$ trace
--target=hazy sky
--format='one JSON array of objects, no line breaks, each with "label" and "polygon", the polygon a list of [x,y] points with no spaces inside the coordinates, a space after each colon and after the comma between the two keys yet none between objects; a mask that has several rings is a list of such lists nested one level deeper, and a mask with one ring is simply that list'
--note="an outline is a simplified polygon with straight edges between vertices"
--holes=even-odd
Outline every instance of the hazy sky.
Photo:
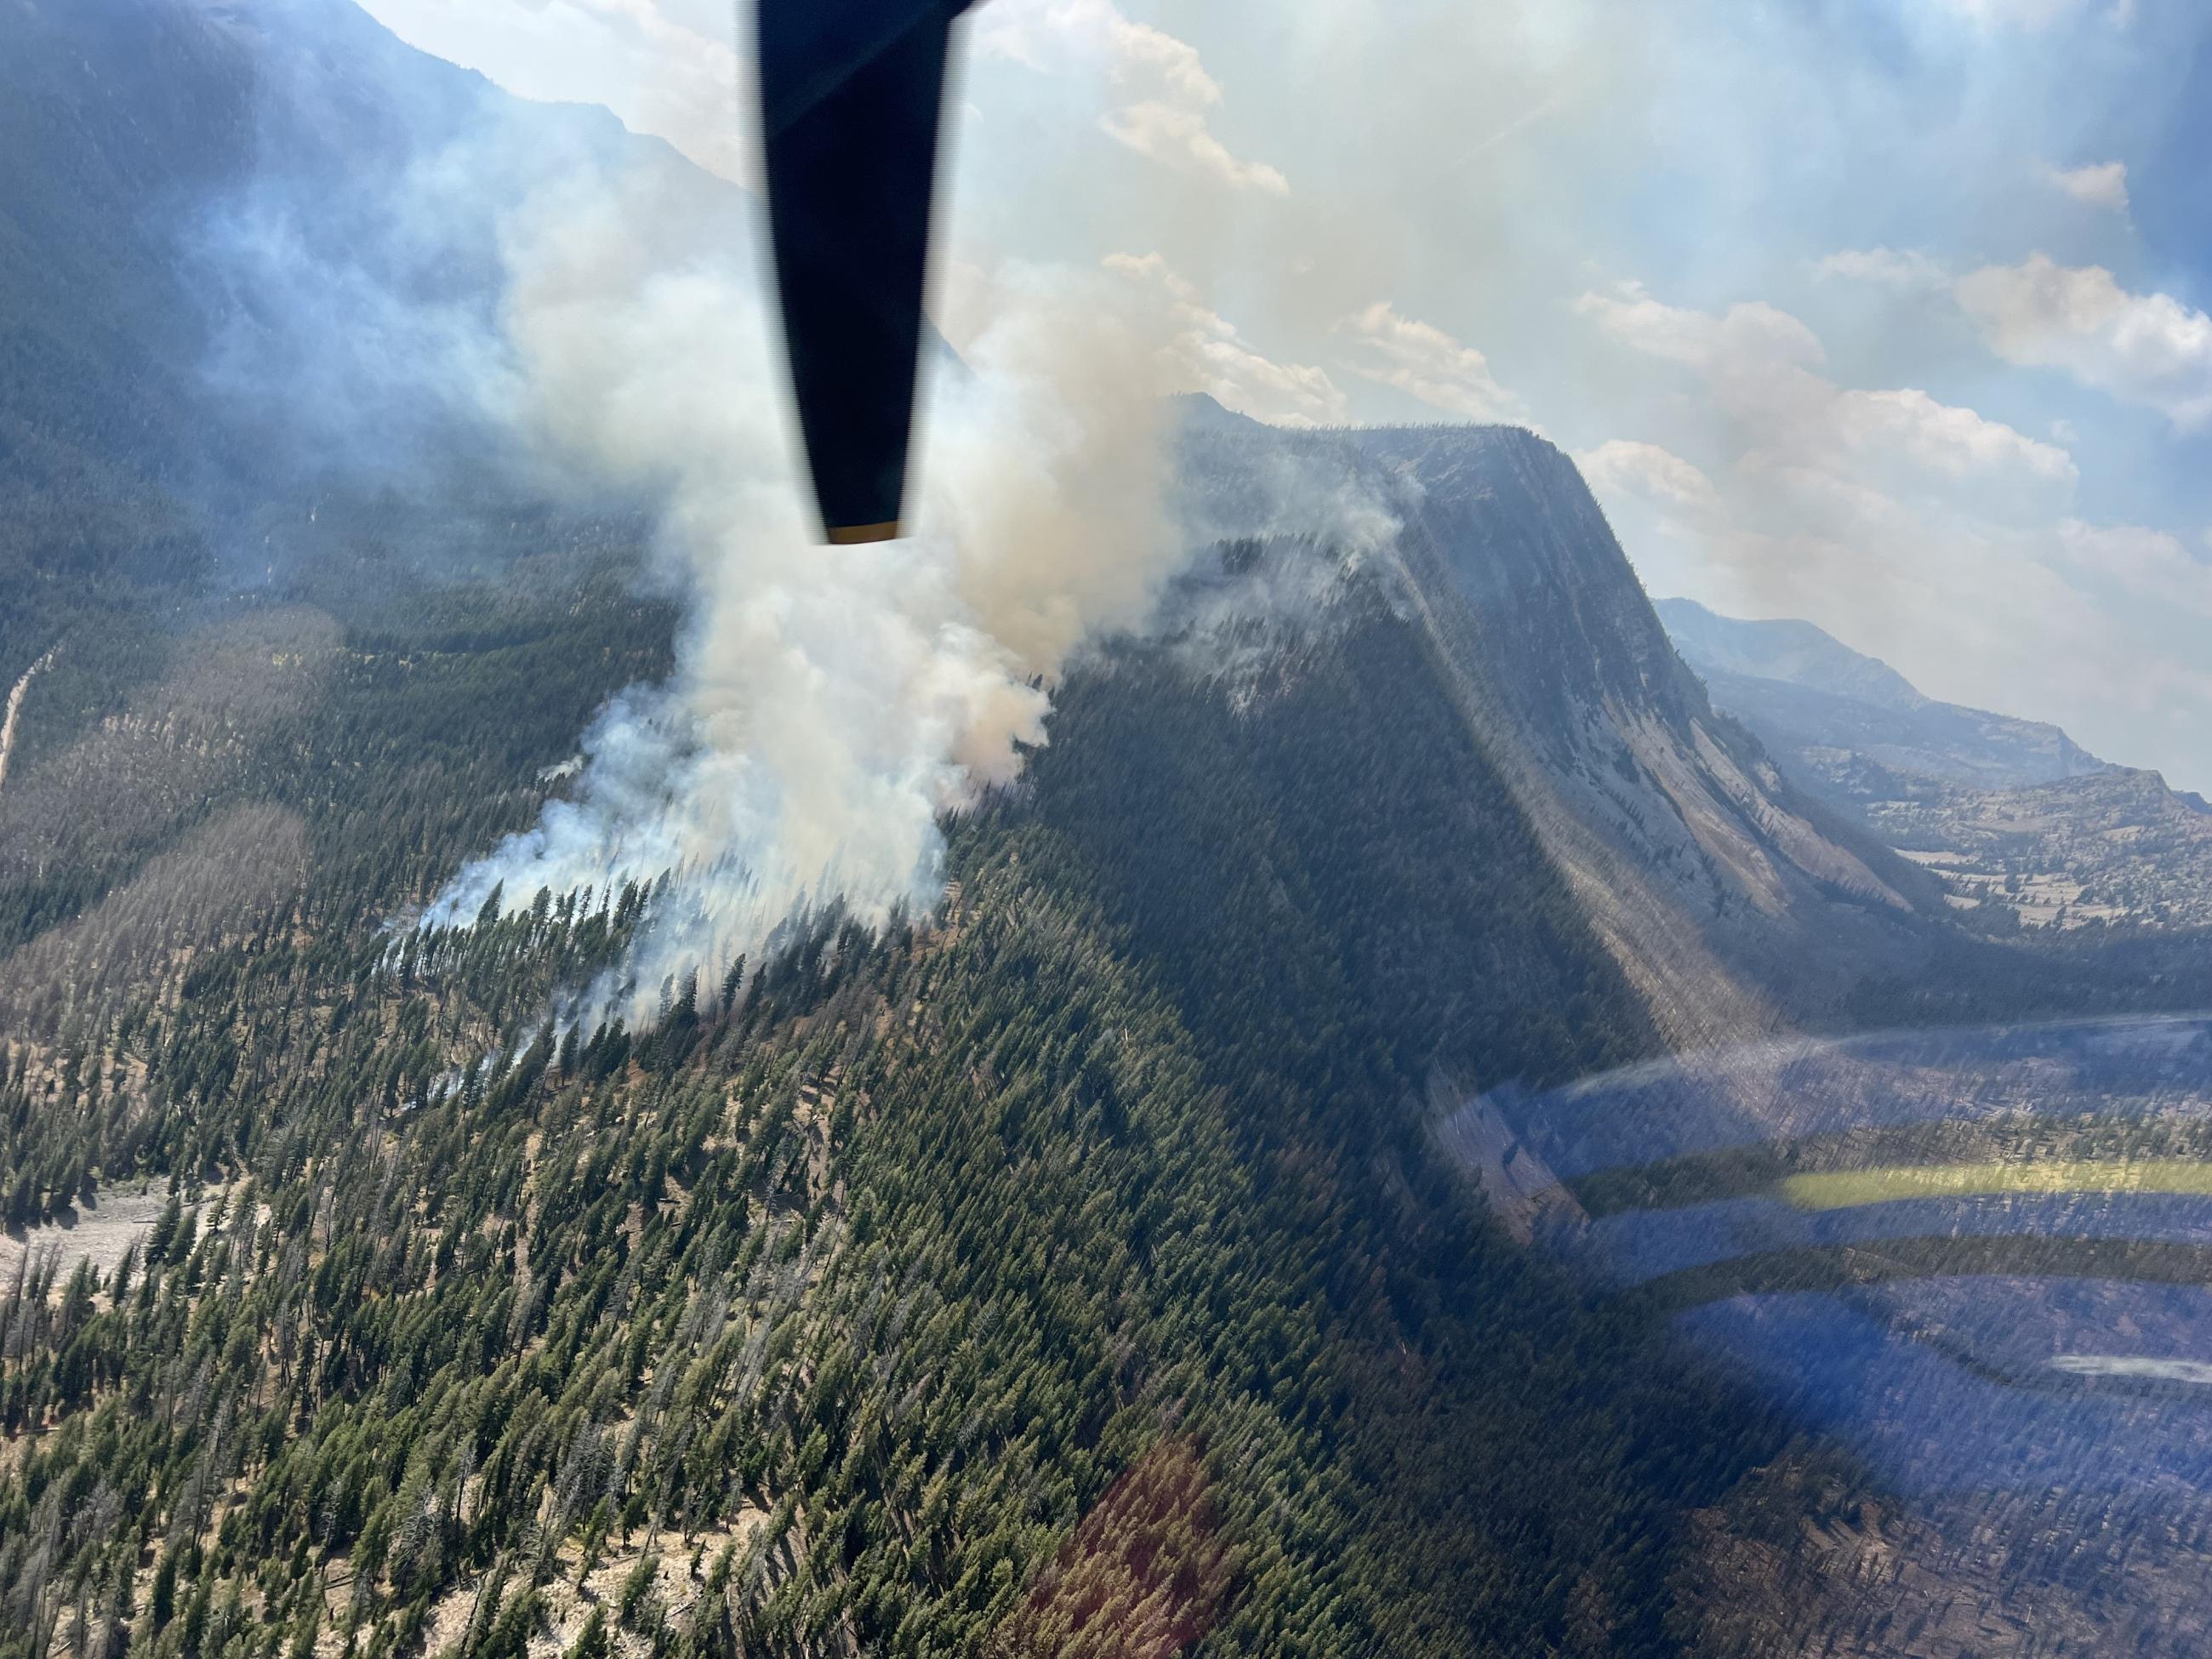
[{"label": "hazy sky", "polygon": [[[1177,308],[1180,378],[1262,419],[1299,421],[1511,420],[1533,424],[1578,457],[1654,595],[1685,593],[1734,614],[1804,616],[1889,660],[1931,694],[2063,722],[2091,750],[2212,790],[2212,15],[2199,0],[992,0],[969,20],[938,311],[958,343],[1013,262],[1105,267]],[[366,0],[401,35],[529,96],[596,101],[732,179],[748,177],[743,36],[731,0]]]}]

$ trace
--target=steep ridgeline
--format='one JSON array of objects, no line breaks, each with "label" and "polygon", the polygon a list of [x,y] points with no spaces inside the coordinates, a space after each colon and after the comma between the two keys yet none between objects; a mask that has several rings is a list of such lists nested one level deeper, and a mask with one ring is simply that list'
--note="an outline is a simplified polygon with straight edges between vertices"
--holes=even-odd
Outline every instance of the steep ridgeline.
[{"label": "steep ridgeline", "polygon": [[1931,700],[1881,661],[1853,651],[1808,622],[1728,619],[1688,600],[1671,599],[1657,608],[1681,655],[1704,678],[1715,702],[1753,731],[1804,790],[1840,807],[1942,881],[1954,907],[1982,927],[2198,927],[2212,922],[2212,812],[2198,797],[2171,789],[2156,772],[2110,764],[2081,749],[2057,726]]},{"label": "steep ridgeline", "polygon": [[1594,927],[1647,1001],[1669,1041],[1685,1045],[1741,1038],[1799,1012],[1819,1011],[1859,971],[1911,952],[1909,917],[1933,897],[1927,879],[1846,820],[1796,788],[1742,729],[1715,714],[1704,687],[1678,657],[1593,497],[1571,461],[1547,441],[1513,428],[1433,428],[1313,434],[1277,433],[1205,406],[1188,423],[1193,522],[1212,534],[1267,523],[1290,500],[1310,517],[1323,497],[1342,536],[1370,544],[1355,559],[1422,628],[1469,733],[1504,776]]},{"label": "steep ridgeline", "polygon": [[1901,799],[1932,782],[1997,789],[2052,782],[2111,769],[2057,726],[1931,700],[1881,660],[1854,651],[1811,623],[1796,620],[1744,621],[1720,616],[1691,600],[1676,599],[1659,601],[1656,610],[1682,657],[1704,679],[1716,703],[1750,726],[1778,757],[1802,768],[1808,784],[1851,799],[1882,793]]}]

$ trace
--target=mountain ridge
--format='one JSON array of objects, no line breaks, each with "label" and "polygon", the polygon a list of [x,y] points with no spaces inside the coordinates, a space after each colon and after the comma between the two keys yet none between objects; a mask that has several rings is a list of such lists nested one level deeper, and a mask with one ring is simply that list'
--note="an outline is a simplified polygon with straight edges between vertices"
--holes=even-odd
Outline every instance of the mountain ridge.
[{"label": "mountain ridge", "polygon": [[2112,764],[2083,750],[2058,726],[1929,700],[1880,660],[1853,652],[1808,623],[1736,621],[1680,599],[1657,606],[1685,660],[1703,677],[1715,702],[1751,728],[1808,791],[1828,799],[1943,884],[1953,908],[1984,927],[2191,928],[2212,923],[2212,815],[2200,797],[2173,790],[2157,772]]},{"label": "mountain ridge", "polygon": [[[1874,837],[1791,785],[1750,736],[1714,710],[1703,685],[1682,664],[1578,469],[1557,447],[1523,428],[1410,427],[1287,433],[1210,415],[1185,437],[1186,469],[1198,474],[1199,521],[1234,525],[1252,503],[1221,479],[1234,462],[1250,478],[1287,465],[1395,526],[1370,557],[1431,639],[1468,726],[1512,781],[1516,797],[1616,953],[1675,1038],[1692,1044],[1739,1040],[1812,1013],[1840,993],[1850,975],[1912,958],[1917,914],[1936,901],[1928,879]],[[1830,948],[1836,975],[1819,984],[1785,969],[1816,934]]]},{"label": "mountain ridge", "polygon": [[2109,763],[2081,749],[2058,726],[1930,699],[1886,663],[1846,647],[1810,623],[1797,620],[1746,621],[1724,617],[1689,599],[1660,600],[1655,607],[1685,659],[1705,678],[1717,698],[1760,728],[1782,753],[1824,747],[1849,750],[1903,775],[1953,783],[1998,787],[2050,782],[2103,770]]},{"label": "mountain ridge", "polygon": [[1907,710],[1926,707],[1931,701],[1885,661],[1850,649],[1816,625],[1801,619],[1745,620],[1726,617],[1689,599],[1677,598],[1655,600],[1655,609],[1687,662],[1725,673],[1779,680],[1808,689]]}]

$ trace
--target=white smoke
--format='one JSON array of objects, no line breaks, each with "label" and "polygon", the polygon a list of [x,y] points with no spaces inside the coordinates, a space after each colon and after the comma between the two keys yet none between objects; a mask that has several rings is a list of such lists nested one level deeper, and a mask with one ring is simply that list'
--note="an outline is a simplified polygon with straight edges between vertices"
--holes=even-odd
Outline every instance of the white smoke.
[{"label": "white smoke", "polygon": [[[1188,389],[1187,316],[1160,286],[1111,269],[1026,265],[972,249],[957,263],[960,362],[935,349],[913,463],[915,536],[887,545],[825,548],[800,479],[760,228],[736,192],[596,112],[522,104],[401,50],[347,9],[262,1],[265,150],[252,177],[208,206],[188,251],[217,325],[208,373],[305,471],[354,468],[371,484],[490,481],[495,493],[564,495],[592,508],[653,503],[665,569],[686,601],[675,671],[665,684],[630,686],[602,708],[537,823],[465,866],[428,911],[428,924],[465,922],[493,896],[514,910],[544,894],[650,884],[657,894],[630,963],[583,997],[594,1012],[695,966],[712,980],[741,951],[756,959],[786,918],[835,897],[865,920],[928,908],[942,885],[944,818],[1018,774],[1024,748],[1045,742],[1052,684],[1085,642],[1145,626],[1197,538],[1176,530],[1164,495],[1175,392]],[[1146,200],[1166,220],[1201,216],[1206,192],[1168,173]],[[1039,149],[1056,191],[1084,196],[1094,157]],[[1287,478],[1241,513],[1263,532],[1305,489]],[[323,79],[340,63],[368,92],[334,101]]]},{"label": "white smoke", "polygon": [[21,706],[33,680],[40,672],[51,665],[55,653],[50,652],[30,665],[13,685],[0,712],[0,786],[4,784],[15,744]]},{"label": "white smoke", "polygon": [[1018,268],[1000,274],[994,317],[969,346],[965,369],[938,375],[915,463],[922,484],[918,535],[872,547],[818,546],[799,477],[764,276],[755,262],[695,247],[647,174],[586,173],[539,193],[507,227],[505,327],[526,430],[542,459],[582,487],[652,491],[663,504],[662,538],[694,597],[670,683],[617,696],[584,738],[581,777],[538,821],[460,872],[428,917],[443,923],[473,916],[496,888],[509,908],[537,895],[674,874],[629,968],[634,984],[650,988],[690,966],[713,975],[808,902],[836,895],[864,920],[930,906],[941,886],[941,817],[1019,770],[1021,747],[1044,742],[1048,684],[1087,638],[1140,625],[1182,553],[1163,510],[1165,315],[1150,314],[1143,292],[1104,273]]}]

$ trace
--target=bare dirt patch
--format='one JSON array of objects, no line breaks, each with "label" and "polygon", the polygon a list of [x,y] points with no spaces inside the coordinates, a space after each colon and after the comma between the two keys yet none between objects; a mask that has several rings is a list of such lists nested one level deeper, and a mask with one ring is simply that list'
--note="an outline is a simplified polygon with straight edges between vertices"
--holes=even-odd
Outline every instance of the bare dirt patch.
[{"label": "bare dirt patch", "polygon": [[19,1264],[28,1254],[54,1248],[61,1252],[60,1269],[56,1277],[57,1286],[65,1284],[80,1261],[89,1260],[105,1284],[110,1280],[127,1249],[148,1237],[169,1199],[166,1192],[155,1187],[141,1191],[112,1190],[103,1192],[95,1204],[69,1210],[55,1220],[21,1231],[0,1232],[0,1286],[13,1282]]}]

